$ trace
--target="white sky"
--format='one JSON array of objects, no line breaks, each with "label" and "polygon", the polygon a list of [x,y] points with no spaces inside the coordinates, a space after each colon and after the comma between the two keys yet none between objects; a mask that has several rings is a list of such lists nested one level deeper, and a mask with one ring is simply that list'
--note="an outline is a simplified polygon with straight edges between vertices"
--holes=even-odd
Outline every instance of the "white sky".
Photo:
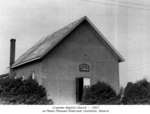
[{"label": "white sky", "polygon": [[137,1],[129,0],[0,0],[0,74],[6,72],[9,64],[9,38],[16,38],[16,57],[20,56],[24,52],[34,44],[41,38],[50,34],[62,27],[79,18],[86,15],[90,18],[90,19],[124,57],[126,60],[125,62],[120,64],[120,77],[121,85],[125,85],[129,81],[135,81],[144,78],[150,79],[150,32],[150,0],[135,0]]}]

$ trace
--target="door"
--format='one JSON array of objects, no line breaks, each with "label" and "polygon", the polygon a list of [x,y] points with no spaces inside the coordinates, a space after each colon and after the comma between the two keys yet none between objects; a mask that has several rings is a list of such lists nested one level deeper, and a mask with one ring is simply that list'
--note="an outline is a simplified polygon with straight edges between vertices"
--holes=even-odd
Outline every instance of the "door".
[{"label": "door", "polygon": [[91,81],[90,83],[90,78],[78,77],[80,78],[76,78],[76,102],[81,102],[82,100],[83,95],[84,91],[84,88],[90,87]]},{"label": "door", "polygon": [[76,102],[81,102],[82,101],[83,89],[83,78],[82,77],[80,78],[76,78]]}]

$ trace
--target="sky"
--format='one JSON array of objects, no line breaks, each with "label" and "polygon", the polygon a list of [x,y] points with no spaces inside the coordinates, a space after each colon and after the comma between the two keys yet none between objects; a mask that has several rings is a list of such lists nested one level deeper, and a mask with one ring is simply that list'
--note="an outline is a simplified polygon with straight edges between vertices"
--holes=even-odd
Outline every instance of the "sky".
[{"label": "sky", "polygon": [[52,33],[66,25],[84,16],[88,17],[111,43],[121,54],[125,58],[125,62],[120,63],[120,82],[122,86],[126,85],[130,81],[134,82],[141,79],[145,78],[150,80],[150,33],[150,4],[149,0],[135,0],[137,1],[129,0],[12,0],[0,0],[0,74],[5,73],[8,71],[9,62],[10,42],[11,37],[16,39],[16,59],[39,40],[44,37]]}]

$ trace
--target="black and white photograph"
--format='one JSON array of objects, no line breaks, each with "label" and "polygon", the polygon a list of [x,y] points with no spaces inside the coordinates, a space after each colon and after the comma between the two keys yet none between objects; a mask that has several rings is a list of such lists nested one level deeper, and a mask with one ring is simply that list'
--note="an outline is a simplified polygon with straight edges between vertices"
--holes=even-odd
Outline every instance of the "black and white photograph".
[{"label": "black and white photograph", "polygon": [[150,106],[150,23],[150,0],[67,0],[0,0],[0,105],[11,106],[36,105],[57,106],[62,105],[69,106],[73,105],[80,106],[89,106],[93,105],[100,106],[136,106]]}]

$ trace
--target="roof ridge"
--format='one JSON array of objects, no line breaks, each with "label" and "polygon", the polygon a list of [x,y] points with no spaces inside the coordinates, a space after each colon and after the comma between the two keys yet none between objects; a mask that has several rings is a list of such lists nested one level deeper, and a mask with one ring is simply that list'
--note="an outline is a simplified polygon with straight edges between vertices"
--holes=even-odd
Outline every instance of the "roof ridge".
[{"label": "roof ridge", "polygon": [[34,45],[30,48],[18,58],[12,66],[12,68],[18,67],[19,66],[42,58],[52,49],[60,42],[70,33],[79,25],[85,20],[89,23],[100,36],[102,36],[102,38],[104,41],[112,51],[116,54],[119,59],[117,60],[122,61],[124,60],[120,53],[114,48],[111,44],[97,28],[90,20],[87,16],[84,16],[82,17],[77,20],[72,22],[73,23],[68,24],[65,26],[59,29],[53,33],[49,35],[48,35],[44,38],[43,38],[40,40]]}]

